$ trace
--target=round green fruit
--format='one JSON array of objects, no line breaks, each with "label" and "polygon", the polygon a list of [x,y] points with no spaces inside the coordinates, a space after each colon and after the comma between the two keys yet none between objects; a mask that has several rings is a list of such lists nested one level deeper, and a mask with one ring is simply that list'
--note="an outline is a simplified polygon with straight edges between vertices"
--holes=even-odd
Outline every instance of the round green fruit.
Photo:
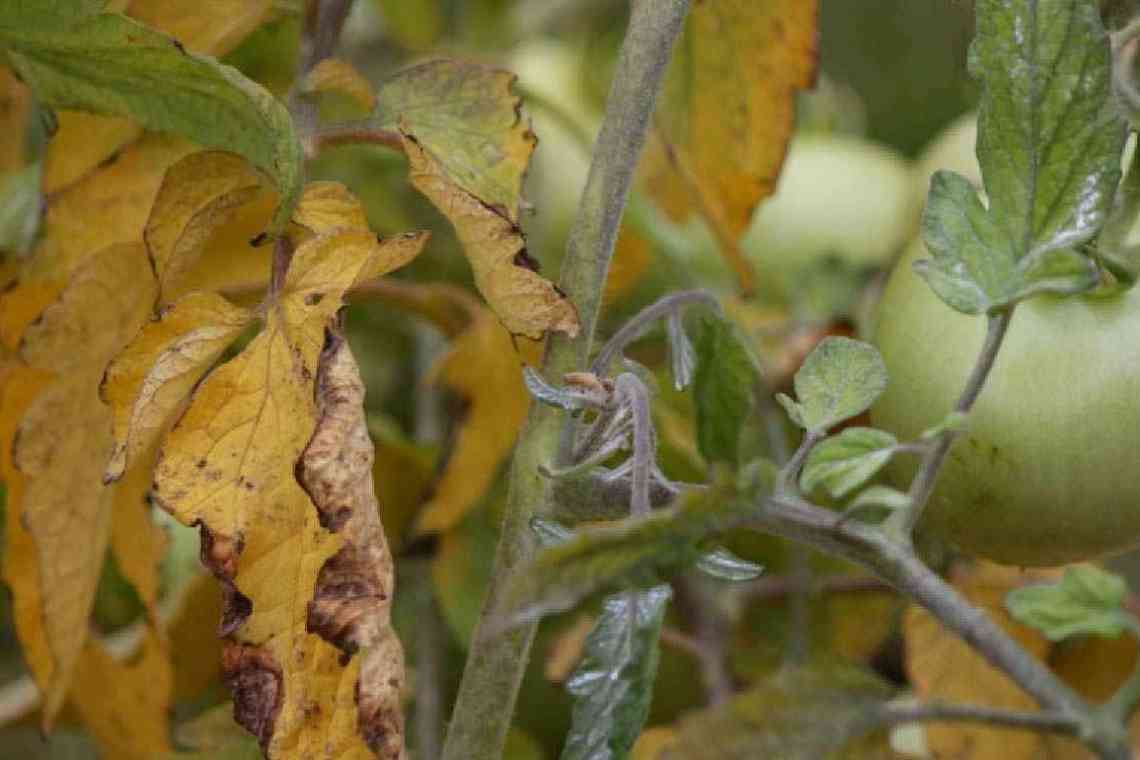
[{"label": "round green fruit", "polygon": [[[1018,306],[993,370],[969,418],[967,430],[953,445],[919,526],[920,533],[946,541],[963,551],[1007,564],[1045,566],[1089,559],[1123,550],[1140,540],[1140,290],[1133,289],[1115,297],[1034,298]],[[873,424],[911,441],[953,409],[984,340],[985,318],[964,316],[942,303],[912,269],[914,261],[928,256],[920,240],[914,242],[890,278],[879,307],[876,342],[889,370],[889,388],[872,410]],[[901,488],[908,486],[917,464],[911,456],[892,465],[891,476]]]}]

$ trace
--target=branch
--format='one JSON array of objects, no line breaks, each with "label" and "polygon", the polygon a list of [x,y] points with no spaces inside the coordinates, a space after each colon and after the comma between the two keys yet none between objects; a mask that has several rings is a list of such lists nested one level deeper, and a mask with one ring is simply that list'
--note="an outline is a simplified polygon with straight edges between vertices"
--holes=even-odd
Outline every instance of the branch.
[{"label": "branch", "polygon": [[[956,431],[943,431],[933,442],[927,450],[909,490],[910,507],[892,516],[885,526],[886,531],[909,541],[934,488],[938,473],[957,435]],[[955,407],[955,411],[965,414],[970,411],[981,391],[995,361],[1013,315],[1013,306],[998,313],[987,316],[987,330],[984,344],[964,389]]]},{"label": "branch", "polygon": [[[635,167],[644,143],[653,108],[675,42],[688,10],[689,0],[636,0],[615,72],[592,162],[563,262],[560,286],[578,309],[581,328],[577,339],[549,336],[542,375],[555,378],[587,365],[604,285]],[[553,462],[559,447],[562,413],[533,402],[512,463],[510,488],[492,579],[472,642],[442,756],[445,760],[500,757],[536,628],[532,623],[496,636],[494,614],[510,574],[533,554],[535,542],[529,527],[531,516],[551,512],[551,483],[539,474],[539,465]]]},{"label": "branch", "polygon": [[1074,735],[1079,734],[1081,724],[1068,715],[1054,711],[1028,712],[1000,709],[977,705],[929,703],[917,704],[895,704],[884,705],[880,719],[886,724],[934,722],[962,722],[986,724],[990,726]]}]

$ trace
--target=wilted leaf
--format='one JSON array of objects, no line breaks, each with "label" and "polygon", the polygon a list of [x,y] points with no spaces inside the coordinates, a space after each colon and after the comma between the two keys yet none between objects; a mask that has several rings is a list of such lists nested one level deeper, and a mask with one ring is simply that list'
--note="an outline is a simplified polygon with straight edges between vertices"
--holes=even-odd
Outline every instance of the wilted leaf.
[{"label": "wilted leaf", "polygon": [[1128,589],[1122,578],[1091,565],[1076,565],[1066,569],[1059,582],[1022,587],[1013,590],[1006,596],[1005,605],[1014,619],[1039,631],[1053,642],[1077,635],[1093,635],[1113,639],[1132,627],[1123,606]]},{"label": "wilted leaf", "polygon": [[[918,695],[924,699],[952,703],[964,702],[997,708],[1031,710],[1036,709],[1036,702],[1002,673],[990,665],[966,643],[946,630],[928,612],[912,606],[905,616],[904,627],[907,672]],[[1013,621],[1004,610],[1003,599],[1009,590],[1025,583],[1043,580],[1052,576],[1040,571],[1023,571],[980,562],[972,571],[957,570],[951,577],[952,585],[971,602],[982,609],[1033,656],[1043,660],[1049,648],[1046,639],[1036,632]],[[1031,732],[989,728],[975,724],[934,724],[926,726],[928,745],[935,754],[974,760],[1036,760],[1044,742],[1043,736]]]},{"label": "wilted leaf", "polygon": [[801,487],[807,494],[822,486],[835,498],[841,497],[862,485],[879,471],[889,460],[898,441],[892,434],[872,428],[854,427],[845,429],[838,434],[825,439],[812,448],[805,462],[800,479]]},{"label": "wilted leaf", "polygon": [[433,377],[459,394],[465,400],[465,408],[456,437],[439,480],[433,486],[431,499],[420,513],[416,526],[418,532],[444,532],[455,526],[485,494],[511,450],[526,415],[529,399],[523,385],[521,368],[523,361],[514,348],[509,334],[490,313],[484,311],[468,329],[458,337],[433,370]]},{"label": "wilted leaf", "polygon": [[874,675],[850,664],[822,664],[785,668],[723,704],[690,714],[680,721],[675,742],[667,746],[661,758],[668,760],[726,760],[738,758],[779,758],[783,760],[867,760],[893,757],[886,746],[884,732],[879,731],[882,705],[892,696],[892,687]]},{"label": "wilted leaf", "polygon": [[648,587],[695,562],[704,552],[699,545],[702,540],[740,518],[746,506],[734,504],[729,495],[698,492],[682,497],[677,506],[654,511],[646,516],[581,530],[568,540],[540,551],[527,567],[519,569],[509,581],[502,613],[508,617],[507,624],[517,623],[566,609],[593,592],[610,587]]},{"label": "wilted leaf", "polygon": [[410,162],[409,172],[412,184],[429,198],[452,223],[471,263],[476,285],[503,324],[510,332],[538,339],[548,330],[561,331],[572,337],[578,332],[578,316],[574,305],[550,282],[537,273],[537,264],[527,253],[525,240],[515,218],[510,216],[503,205],[495,205],[488,199],[474,194],[457,184],[444,167],[411,133],[403,132],[403,143]]},{"label": "wilted leaf", "polygon": [[986,0],[976,5],[977,31],[972,47],[971,70],[983,83],[976,148],[989,204],[984,205],[968,179],[944,170],[934,175],[923,219],[923,235],[934,257],[917,268],[937,294],[955,310],[975,314],[993,310],[1041,292],[1073,293],[1092,288],[1099,280],[1094,262],[1075,248],[1095,236],[1107,217],[1120,175],[1120,159],[1125,132],[1111,93],[1112,64],[1109,45],[1095,1],[1087,0],[1042,4],[1027,0]]},{"label": "wilted leaf", "polygon": [[[647,155],[648,189],[674,217],[684,217],[693,204],[693,193],[699,199],[696,206],[734,242],[744,232],[758,203],[774,191],[793,128],[796,92],[814,83],[817,61],[817,0],[720,0],[696,4],[692,9],[685,37],[677,47],[658,114],[658,124],[668,146],[652,146]],[[739,269],[748,266],[743,260],[731,262]]]},{"label": "wilted leaf", "polygon": [[326,58],[311,69],[304,79],[303,87],[306,92],[317,93],[332,91],[340,93],[354,100],[364,109],[370,111],[376,106],[376,96],[369,81],[354,67],[346,61],[334,58]]},{"label": "wilted leaf", "polygon": [[624,591],[604,599],[602,612],[585,642],[583,659],[565,686],[575,698],[571,724],[561,756],[563,760],[616,760],[627,757],[648,715],[657,667],[659,635],[671,589],[667,584],[641,591]]},{"label": "wilted leaf", "polygon": [[231,68],[182,48],[175,40],[119,14],[73,14],[48,2],[21,4],[18,10],[0,17],[0,41],[12,66],[46,105],[130,117],[147,129],[184,135],[204,146],[222,148],[241,154],[270,177],[281,192],[282,208],[275,221],[275,229],[281,230],[300,193],[302,155],[288,112],[272,95]]},{"label": "wilted leaf", "polygon": [[377,90],[375,116],[382,128],[408,133],[446,181],[495,209],[511,223],[518,223],[521,207],[522,183],[536,140],[521,112],[520,99],[510,91],[515,76],[507,71],[464,61],[435,60],[401,71],[379,85]]},{"label": "wilted leaf", "polygon": [[885,389],[888,381],[886,368],[877,350],[869,344],[843,337],[829,336],[820,341],[807,357],[795,375],[794,382],[798,403],[782,395],[778,397],[796,423],[810,432],[821,433],[836,424],[866,411]]},{"label": "wilted leaf", "polygon": [[755,386],[759,376],[758,362],[735,326],[721,318],[708,317],[702,319],[696,345],[697,360],[693,391],[696,410],[697,439],[701,454],[708,462],[726,462],[733,465],[739,464],[741,431],[750,417],[755,401]]}]

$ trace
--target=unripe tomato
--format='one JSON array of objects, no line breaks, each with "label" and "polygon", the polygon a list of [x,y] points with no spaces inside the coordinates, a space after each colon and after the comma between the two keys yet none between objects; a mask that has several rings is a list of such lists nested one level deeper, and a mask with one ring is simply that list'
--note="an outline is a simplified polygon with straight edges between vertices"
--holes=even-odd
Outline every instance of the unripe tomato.
[{"label": "unripe tomato", "polygon": [[[966,552],[1011,564],[1039,566],[1079,561],[1122,550],[1140,541],[1140,290],[1134,288],[1116,297],[1037,297],[1019,305],[990,376],[969,418],[967,431],[953,444],[918,530],[947,541]],[[873,424],[911,441],[952,409],[983,345],[985,318],[964,316],[942,303],[912,268],[913,261],[929,256],[917,239],[890,277],[881,302],[875,339],[889,372],[889,388],[872,410]],[[891,477],[905,489],[917,464],[912,455],[892,465]]]},{"label": "unripe tomato", "polygon": [[884,146],[859,138],[846,136],[804,135],[793,139],[775,195],[760,205],[742,242],[762,273],[785,274],[813,259],[832,254],[855,266],[870,267],[883,264],[906,243],[913,230],[916,209],[911,194],[911,168],[904,158]]}]

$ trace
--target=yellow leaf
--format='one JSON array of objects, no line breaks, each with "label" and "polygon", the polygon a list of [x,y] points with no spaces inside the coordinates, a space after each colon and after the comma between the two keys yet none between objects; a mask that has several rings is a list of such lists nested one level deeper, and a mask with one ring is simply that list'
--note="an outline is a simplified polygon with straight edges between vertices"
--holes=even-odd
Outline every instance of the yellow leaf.
[{"label": "yellow leaf", "polygon": [[189,51],[221,57],[235,48],[246,37],[268,19],[273,6],[272,0],[131,0],[128,15],[175,38]]},{"label": "yellow leaf", "polygon": [[[87,635],[87,622],[104,557],[110,525],[113,490],[103,486],[101,469],[111,445],[110,411],[100,403],[96,391],[104,366],[142,325],[154,302],[153,280],[141,244],[112,246],[91,257],[75,273],[57,301],[26,329],[20,343],[20,358],[31,367],[60,373],[29,403],[11,439],[11,466],[18,473],[19,491],[9,493],[8,510],[22,522],[35,546],[34,561],[39,586],[24,609],[42,619],[43,635],[52,657],[51,675],[45,686],[44,724],[49,727],[64,698]],[[32,572],[31,566],[6,567],[9,576]],[[25,647],[37,647],[26,637],[21,640]]]},{"label": "yellow leaf", "polygon": [[155,197],[146,222],[144,237],[164,301],[167,295],[197,262],[211,234],[229,220],[238,208],[254,200],[261,192],[270,193],[254,169],[239,155],[218,151],[203,151],[191,154],[170,166]]},{"label": "yellow leaf", "polygon": [[580,660],[586,639],[594,625],[595,617],[588,615],[580,615],[574,622],[558,633],[547,649],[543,672],[546,679],[553,682],[560,683],[566,680]]},{"label": "yellow leaf", "polygon": [[773,192],[793,127],[796,91],[813,85],[817,61],[817,0],[722,0],[696,4],[690,15],[684,43],[671,67],[657,121],[666,144],[652,140],[644,165],[649,190],[672,216],[683,219],[694,205],[718,233],[732,263],[743,276],[748,263],[740,257],[736,242],[748,225],[755,206]]},{"label": "yellow leaf", "polygon": [[194,386],[251,320],[252,314],[211,293],[192,293],[165,308],[157,320],[149,323],[107,368],[101,387],[101,395],[114,412],[114,450],[105,474],[112,481],[121,476],[128,463],[134,461],[142,452],[155,446],[160,435],[172,420]]},{"label": "yellow leaf", "polygon": [[667,726],[656,726],[647,728],[640,734],[631,751],[630,760],[657,760],[670,746],[676,742],[677,734],[674,728]]},{"label": "yellow leaf", "polygon": [[345,186],[339,183],[326,181],[309,183],[301,200],[294,211],[292,221],[314,234],[325,235],[344,230],[367,230],[369,226],[363,205]]},{"label": "yellow leaf", "polygon": [[[967,644],[946,630],[928,612],[913,606],[905,616],[906,665],[912,684],[923,699],[954,703],[968,703],[1015,710],[1036,710],[1036,702],[1005,675],[991,666]],[[1041,634],[1012,620],[1004,608],[1004,596],[1012,589],[1023,584],[1045,580],[1048,576],[1040,571],[1021,571],[988,563],[980,563],[970,571],[957,570],[951,577],[952,584],[971,602],[982,609],[1034,656],[1044,660],[1049,648],[1048,642]],[[1044,745],[1044,737],[1031,732],[989,728],[968,723],[946,724],[933,723],[926,727],[927,743],[936,756],[970,760],[1035,760]]]},{"label": "yellow leaf", "polygon": [[192,143],[176,138],[148,135],[125,150],[110,164],[102,166],[62,192],[50,197],[43,226],[43,240],[29,263],[28,275],[34,278],[67,276],[89,256],[113,244],[139,241],[157,191],[167,168],[193,149]]},{"label": "yellow leaf", "polygon": [[446,532],[457,524],[479,501],[495,479],[501,465],[509,454],[526,415],[529,401],[522,378],[522,361],[516,352],[509,335],[491,314],[485,312],[470,328],[456,339],[447,353],[433,370],[433,376],[462,396],[468,405],[451,452],[430,500],[419,515],[416,528],[419,533]]},{"label": "yellow leaf", "polygon": [[394,551],[399,551],[405,534],[423,503],[431,482],[433,456],[427,449],[413,444],[396,435],[387,435],[382,431],[377,430],[370,420],[370,428],[376,449],[373,470],[373,479],[387,538]]},{"label": "yellow leaf", "polygon": [[57,128],[46,148],[43,181],[43,191],[48,194],[56,194],[83,178],[128,145],[138,139],[143,132],[142,128],[127,118],[100,115],[77,111],[60,110],[56,112]]},{"label": "yellow leaf", "polygon": [[509,332],[537,339],[549,330],[560,331],[571,337],[576,335],[579,327],[577,311],[572,303],[550,282],[537,273],[537,264],[529,257],[521,230],[502,208],[493,207],[456,184],[437,160],[412,136],[405,133],[403,138],[410,165],[409,173],[413,185],[431,200],[452,223],[471,263],[477,287]]},{"label": "yellow leaf", "polygon": [[[399,645],[386,623],[391,593],[391,570],[371,486],[372,453],[359,406],[363,391],[333,323],[347,289],[407,263],[422,248],[426,235],[409,235],[378,241],[369,231],[344,230],[308,238],[295,252],[280,294],[266,307],[264,330],[235,358],[211,372],[193,394],[190,405],[164,441],[152,493],[180,522],[202,526],[204,559],[223,585],[224,601],[220,633],[226,637],[222,671],[235,692],[236,718],[256,736],[271,757],[366,757],[370,749],[384,757],[399,758],[403,740],[397,708]],[[342,598],[345,588],[361,589],[361,596]]]},{"label": "yellow leaf", "polygon": [[160,569],[167,547],[166,533],[154,521],[147,495],[150,487],[156,451],[153,447],[137,458],[113,489],[112,516],[110,548],[120,573],[132,585],[146,609],[150,622],[156,622],[160,580]]},{"label": "yellow leaf", "polygon": [[346,61],[334,58],[327,58],[316,65],[305,78],[303,85],[303,91],[314,93],[330,91],[339,92],[351,98],[367,111],[372,111],[376,103],[376,97],[370,82],[354,67]]},{"label": "yellow leaf", "polygon": [[120,663],[100,643],[89,641],[77,665],[70,700],[77,709],[86,729],[95,738],[105,757],[126,760],[147,760],[170,750],[167,724],[172,682],[171,667],[164,648],[154,635],[149,635],[136,662]]},{"label": "yellow leaf", "polygon": [[[166,627],[170,650],[179,654],[174,661],[174,697],[176,701],[200,699],[206,689],[218,682],[222,643],[217,633],[218,622],[221,618],[222,606],[221,591],[213,578],[203,574],[190,579],[183,593],[181,605]],[[233,723],[231,710],[227,717],[229,724]]]},{"label": "yellow leaf", "polygon": [[603,295],[603,304],[608,305],[616,302],[633,291],[652,263],[651,247],[645,239],[628,225],[622,225],[615,247],[614,254],[606,280]]}]

